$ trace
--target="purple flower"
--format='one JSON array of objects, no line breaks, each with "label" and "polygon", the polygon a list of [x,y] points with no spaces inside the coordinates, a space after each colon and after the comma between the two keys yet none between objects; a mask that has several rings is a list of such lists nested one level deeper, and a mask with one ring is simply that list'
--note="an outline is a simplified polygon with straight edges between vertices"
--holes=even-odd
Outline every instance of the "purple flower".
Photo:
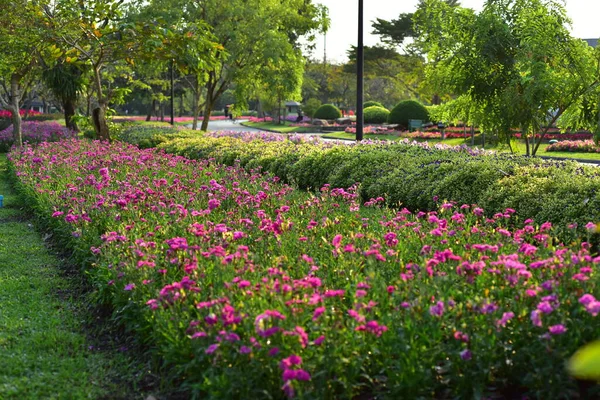
[{"label": "purple flower", "polygon": [[430,315],[440,317],[444,314],[444,302],[442,301],[438,301],[437,304],[434,305],[429,308],[429,311]]},{"label": "purple flower", "polygon": [[472,352],[468,349],[466,349],[462,351],[461,350],[460,355],[461,359],[465,361],[468,361],[472,359]]},{"label": "purple flower", "polygon": [[213,344],[209,346],[205,351],[206,354],[212,354],[216,351],[219,346],[219,344]]},{"label": "purple flower", "polygon": [[548,329],[550,334],[553,335],[559,335],[564,334],[567,330],[567,329],[564,325],[560,324],[556,325],[554,325],[549,327]]}]

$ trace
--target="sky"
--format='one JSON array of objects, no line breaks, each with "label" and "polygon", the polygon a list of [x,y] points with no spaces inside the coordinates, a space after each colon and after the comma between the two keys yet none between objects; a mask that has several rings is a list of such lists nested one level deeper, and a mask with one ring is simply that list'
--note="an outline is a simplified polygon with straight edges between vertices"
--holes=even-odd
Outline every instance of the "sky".
[{"label": "sky", "polygon": [[[332,61],[343,62],[347,60],[346,51],[353,45],[357,45],[358,28],[357,24],[358,14],[358,0],[315,0],[316,3],[320,3],[328,7],[331,21],[331,26],[326,36],[327,59]],[[389,20],[398,18],[399,13],[414,12],[419,0],[364,0],[364,41],[365,45],[372,46],[379,43],[379,36],[370,34],[372,30],[371,23],[377,18]],[[566,0],[566,6],[567,14],[572,21],[572,33],[574,37],[585,38],[600,38],[600,24],[597,20],[600,16],[600,0]],[[317,36],[316,45],[312,57],[323,60],[324,50],[324,36]],[[461,6],[473,8],[477,11],[481,10],[484,0],[460,0]]]}]

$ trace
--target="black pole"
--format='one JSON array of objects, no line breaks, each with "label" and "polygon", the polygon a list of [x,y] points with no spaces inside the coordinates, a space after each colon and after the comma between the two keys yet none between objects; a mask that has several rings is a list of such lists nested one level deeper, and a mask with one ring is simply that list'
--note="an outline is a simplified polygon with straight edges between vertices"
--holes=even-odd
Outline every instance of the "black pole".
[{"label": "black pole", "polygon": [[358,0],[358,36],[357,59],[357,99],[356,110],[357,108],[356,117],[356,141],[361,141],[363,138],[363,127],[364,123],[363,114],[364,81],[364,54],[363,31],[363,21],[364,17],[363,12],[363,0]]},{"label": "black pole", "polygon": [[170,67],[171,93],[171,97],[170,101],[171,105],[170,124],[174,127],[174,61],[172,58]]}]

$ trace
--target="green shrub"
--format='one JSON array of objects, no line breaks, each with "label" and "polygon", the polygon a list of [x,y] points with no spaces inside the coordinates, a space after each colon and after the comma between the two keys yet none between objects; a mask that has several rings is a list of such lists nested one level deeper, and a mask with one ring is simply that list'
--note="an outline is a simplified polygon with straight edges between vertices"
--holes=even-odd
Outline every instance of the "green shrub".
[{"label": "green shrub", "polygon": [[373,101],[368,101],[363,103],[363,109],[365,109],[371,107],[378,107],[385,108],[383,104],[379,102]]},{"label": "green shrub", "polygon": [[143,149],[156,147],[160,144],[177,138],[186,137],[195,137],[201,134],[194,131],[181,131],[173,127],[161,126],[135,125],[123,126],[121,123],[122,129],[117,129],[113,127],[111,134],[115,139],[135,145]]},{"label": "green shrub", "polygon": [[381,124],[386,122],[390,113],[391,112],[383,107],[375,106],[370,106],[372,107],[365,108],[363,116],[364,118],[364,122],[367,123],[377,124]]},{"label": "green shrub", "polygon": [[410,119],[422,120],[424,122],[429,121],[429,116],[425,107],[419,102],[412,100],[406,100],[398,103],[391,111],[388,118],[388,122],[391,124],[398,124],[407,129]]},{"label": "green shrub", "polygon": [[333,120],[339,118],[341,118],[342,114],[340,110],[335,106],[331,104],[324,104],[317,109],[314,114],[314,118],[328,120]]},{"label": "green shrub", "polygon": [[[502,154],[475,156],[467,152],[400,143],[349,146],[321,145],[310,143],[245,141],[235,138],[215,138],[202,136],[195,138],[180,138],[162,143],[159,147],[168,152],[196,159],[213,159],[217,162],[229,165],[237,163],[248,169],[257,169],[276,175],[286,182],[294,184],[303,189],[318,190],[326,184],[336,187],[347,187],[359,183],[361,200],[365,201],[371,198],[384,197],[390,206],[426,211],[435,210],[443,201],[454,201],[460,204],[478,204],[491,216],[511,208],[517,210],[517,220],[532,218],[538,223],[549,221],[555,225],[562,241],[568,241],[578,236],[586,235],[585,224],[600,221],[600,169],[571,162],[553,161]],[[568,227],[576,223],[577,229]]]}]

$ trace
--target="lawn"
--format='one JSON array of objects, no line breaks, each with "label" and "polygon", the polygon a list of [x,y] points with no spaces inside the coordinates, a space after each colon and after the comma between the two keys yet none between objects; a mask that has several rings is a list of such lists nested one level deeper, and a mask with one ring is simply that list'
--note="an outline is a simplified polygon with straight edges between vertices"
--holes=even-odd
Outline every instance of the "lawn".
[{"label": "lawn", "polygon": [[6,157],[3,153],[0,157],[0,194],[4,195],[4,207],[0,209],[0,399],[36,399],[131,398],[132,394],[129,385],[124,385],[124,377],[130,377],[132,373],[127,356],[118,352],[108,351],[109,342],[100,343],[96,338],[90,336],[90,330],[85,328],[88,318],[84,314],[89,311],[83,297],[82,282],[66,271],[67,262],[47,249],[46,245],[51,235],[41,236],[34,228],[7,179]]}]

